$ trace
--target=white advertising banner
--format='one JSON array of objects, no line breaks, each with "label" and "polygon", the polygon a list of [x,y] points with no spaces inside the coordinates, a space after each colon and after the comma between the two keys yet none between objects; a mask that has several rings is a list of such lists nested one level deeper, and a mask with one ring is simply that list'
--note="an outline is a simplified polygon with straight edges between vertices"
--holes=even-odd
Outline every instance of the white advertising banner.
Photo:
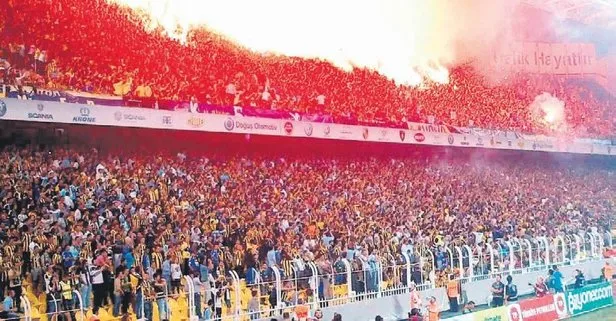
[{"label": "white advertising banner", "polygon": [[604,64],[598,62],[595,48],[593,44],[579,43],[551,43],[519,42],[517,43],[511,43],[504,47],[494,52],[492,62],[495,70],[504,71],[546,74],[574,75],[587,74],[596,74],[606,76],[607,70]]},{"label": "white advertising banner", "polygon": [[287,120],[172,111],[138,108],[87,105],[55,102],[8,99],[0,99],[0,120],[7,120],[106,126],[147,128],[264,135],[390,143],[424,145],[535,151],[609,155],[616,155],[616,149],[604,141],[594,140],[572,140],[560,142],[556,139],[544,136],[521,135],[510,132],[460,128],[451,126],[408,123],[408,129],[382,128],[378,127],[306,122]]}]

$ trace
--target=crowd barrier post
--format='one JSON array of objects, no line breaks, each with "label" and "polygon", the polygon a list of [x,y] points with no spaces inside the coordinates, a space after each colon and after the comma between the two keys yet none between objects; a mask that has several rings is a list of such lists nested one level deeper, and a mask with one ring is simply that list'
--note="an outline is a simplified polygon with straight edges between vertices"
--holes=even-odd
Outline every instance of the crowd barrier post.
[{"label": "crowd barrier post", "polygon": [[[431,264],[431,269],[428,273],[433,272],[435,273],[436,269],[435,262],[435,258],[434,254],[429,248],[425,248],[425,252],[429,253],[428,254],[428,256],[425,256],[429,258],[430,258]],[[424,264],[423,259],[425,258],[423,255],[422,257],[421,255],[420,260],[423,272],[423,266]]]},{"label": "crowd barrier post", "polygon": [[572,236],[575,238],[576,244],[576,252],[574,262],[578,263],[581,259],[581,256],[582,250],[583,248],[585,253],[585,246],[586,245],[582,244],[582,241],[579,235],[575,234]]},{"label": "crowd barrier post", "polygon": [[404,257],[406,273],[406,282],[405,291],[408,291],[409,287],[410,289],[411,279],[411,264],[409,255],[405,252],[402,252],[402,256]]},{"label": "crowd barrier post", "polygon": [[491,275],[495,272],[495,262],[494,253],[494,249],[492,245],[488,243],[486,243],[486,247],[488,250],[490,257],[490,268],[488,274]]},{"label": "crowd barrier post", "polygon": [[556,249],[558,249],[558,244],[560,244],[561,248],[561,258],[563,265],[566,261],[566,257],[567,249],[565,240],[563,236],[561,235],[557,235],[554,240],[556,245]]},{"label": "crowd barrier post", "polygon": [[604,244],[601,236],[597,231],[593,231],[592,233],[595,237],[595,249],[597,250],[596,254],[597,253],[596,257],[601,257],[604,250]]},{"label": "crowd barrier post", "polygon": [[[463,262],[464,260],[461,248],[459,246],[455,246],[455,250],[458,256],[458,267],[461,274],[462,277],[464,274],[464,269]],[[453,263],[452,261],[452,265],[453,267]]]},{"label": "crowd barrier post", "polygon": [[533,257],[532,244],[529,239],[521,239],[523,245],[524,243],[527,247],[528,255],[528,267],[529,269],[533,267],[534,265]]},{"label": "crowd barrier post", "polygon": [[189,319],[187,320],[194,321],[195,319],[195,301],[194,303],[195,295],[195,290],[194,283],[191,277],[186,275],[185,274],[184,279],[186,283],[187,290],[188,306],[188,315]]},{"label": "crowd barrier post", "polygon": [[[522,242],[517,238],[513,238],[511,241],[514,246],[517,246],[518,251],[519,249],[519,255],[520,267],[523,271],[524,267],[524,259],[523,261],[524,254],[524,250]],[[515,263],[511,263],[513,264],[513,269],[515,269]],[[511,251],[514,255],[515,253],[515,251]]]},{"label": "crowd barrier post", "polygon": [[85,321],[86,317],[86,313],[84,307],[84,303],[83,298],[80,292],[76,290],[73,290],[73,296],[74,294],[77,298],[79,306],[79,309],[81,313],[81,321]]},{"label": "crowd barrier post", "polygon": [[545,257],[544,264],[545,266],[549,266],[551,261],[550,260],[550,243],[546,237],[538,237],[540,238],[536,239],[544,245],[545,252]]},{"label": "crowd barrier post", "polygon": [[449,261],[449,266],[452,266],[453,268],[453,253],[449,247],[450,246],[444,246],[445,249],[448,255]]},{"label": "crowd barrier post", "polygon": [[319,278],[318,269],[315,263],[313,262],[308,262],[307,265],[308,267],[311,271],[311,280],[309,281],[309,285],[314,295],[313,294],[314,299],[313,304],[313,309],[317,309],[319,307],[320,303],[320,299],[318,293],[319,285],[320,281]]},{"label": "crowd barrier post", "polygon": [[[241,303],[240,284],[240,280],[238,275],[236,271],[232,270],[228,272],[231,276],[233,284],[233,289],[234,289],[233,293],[235,298],[235,310],[233,314],[234,315],[234,319],[235,321],[239,321],[240,319],[241,309],[242,305]],[[197,319],[194,320],[197,321]]]},{"label": "crowd barrier post", "polygon": [[590,256],[587,255],[587,258],[591,258],[595,257],[596,249],[595,239],[593,233],[589,232],[587,232],[584,237],[586,240],[586,237],[588,237],[588,241],[590,244]]},{"label": "crowd barrier post", "polygon": [[[498,251],[495,255],[498,260],[497,264],[498,270],[499,272],[503,272],[505,270],[504,261],[505,261],[503,247],[500,241],[496,241],[496,246],[498,247]],[[501,267],[502,265],[502,269],[501,271]]]},{"label": "crowd barrier post", "polygon": [[23,308],[24,314],[24,320],[27,321],[32,321],[32,308],[31,303],[27,296],[23,295],[22,297],[21,295],[21,304]]},{"label": "crowd barrier post", "polygon": [[352,297],[352,291],[353,293],[352,284],[352,268],[350,262],[345,258],[341,260],[345,267],[346,277],[347,283],[346,281],[347,291],[347,297],[350,298]]},{"label": "crowd barrier post", "polygon": [[575,240],[569,235],[565,235],[564,238],[566,243],[568,243],[568,251],[570,265],[574,263],[575,256],[574,253],[574,244]]},{"label": "crowd barrier post", "polygon": [[[294,290],[297,291],[299,290],[298,282],[299,274],[295,266],[291,266],[291,270],[293,274],[293,276]],[[294,305],[296,305],[298,304],[297,300],[297,296],[294,296]]]},{"label": "crowd barrier post", "polygon": [[474,259],[472,253],[473,253],[471,247],[468,245],[464,244],[463,247],[463,249],[465,249],[467,254],[469,258],[469,276],[471,279],[474,275]]},{"label": "crowd barrier post", "polygon": [[377,298],[378,298],[382,297],[383,287],[383,276],[384,270],[382,261],[380,257],[375,261],[377,261],[376,266],[377,272],[376,270],[377,292]]},{"label": "crowd barrier post", "polygon": [[280,309],[282,306],[282,286],[281,277],[279,269],[275,266],[274,265],[271,269],[273,273],[275,280],[276,300],[276,309]]},{"label": "crowd barrier post", "polygon": [[504,243],[507,245],[508,249],[508,258],[509,264],[504,269],[510,273],[513,271],[514,267],[514,248],[512,242],[508,240]]}]

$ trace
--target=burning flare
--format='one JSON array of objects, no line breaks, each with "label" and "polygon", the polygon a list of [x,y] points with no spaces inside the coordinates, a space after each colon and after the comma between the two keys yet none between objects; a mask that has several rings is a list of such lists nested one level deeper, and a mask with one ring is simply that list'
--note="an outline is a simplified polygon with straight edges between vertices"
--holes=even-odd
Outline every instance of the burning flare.
[{"label": "burning flare", "polygon": [[478,54],[484,55],[486,47],[496,39],[503,40],[501,31],[514,1],[494,0],[378,0],[313,0],[309,1],[289,0],[176,0],[106,0],[130,7],[143,13],[150,18],[144,20],[149,28],[162,27],[170,37],[185,41],[190,29],[204,26],[253,51],[327,60],[336,66],[348,71],[355,67],[368,68],[377,71],[400,84],[419,85],[426,78],[438,83],[448,83],[449,77],[447,66]]}]

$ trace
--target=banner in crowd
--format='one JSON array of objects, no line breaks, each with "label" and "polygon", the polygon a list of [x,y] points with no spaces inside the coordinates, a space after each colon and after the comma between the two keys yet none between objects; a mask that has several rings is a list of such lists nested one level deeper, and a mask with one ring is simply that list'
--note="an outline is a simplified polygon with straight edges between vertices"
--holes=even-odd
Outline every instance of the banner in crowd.
[{"label": "banner in crowd", "polygon": [[508,307],[509,319],[511,321],[551,321],[566,317],[567,315],[567,309],[564,295],[560,293],[561,294],[549,295],[538,298],[523,300],[518,303],[509,305]]},{"label": "banner in crowd", "polygon": [[570,315],[574,316],[595,310],[601,308],[613,305],[614,301],[612,284],[609,282],[603,282],[598,284],[589,285],[579,289],[574,289],[566,292],[566,297],[567,307]]},{"label": "banner in crowd", "polygon": [[492,63],[495,70],[530,73],[570,75],[591,74],[597,74],[605,77],[607,71],[606,64],[601,63],[597,60],[595,47],[593,44],[581,43],[548,43],[526,42],[515,42],[507,44],[504,48],[494,51]]},{"label": "banner in crowd", "polygon": [[[46,101],[65,102],[91,105],[110,106],[121,107],[119,106],[138,107],[171,111],[180,110],[189,110],[191,107],[191,103],[187,102],[168,100],[158,100],[151,98],[125,98],[118,96],[92,94],[85,92],[80,92],[40,89],[28,86],[20,86],[0,85],[0,98],[6,97],[27,100]],[[242,107],[220,106],[202,103],[197,103],[195,109],[199,112],[206,113],[265,118],[328,123],[333,123],[333,117],[329,115],[293,113],[264,108],[252,107]]]},{"label": "banner in crowd", "polygon": [[[414,123],[409,126],[414,130],[316,122],[231,115],[224,113],[193,113],[186,111],[172,111],[140,108],[101,106],[86,104],[68,104],[52,101],[12,99],[0,99],[0,120],[10,120],[110,126],[183,130],[226,133],[248,134],[358,141],[438,146],[557,152],[606,155],[616,155],[616,146],[573,140],[563,144],[538,136],[537,140],[533,135],[520,136],[496,135],[465,133],[449,126],[418,125]],[[37,90],[36,95],[45,94]],[[49,93],[52,98],[56,93]]]}]

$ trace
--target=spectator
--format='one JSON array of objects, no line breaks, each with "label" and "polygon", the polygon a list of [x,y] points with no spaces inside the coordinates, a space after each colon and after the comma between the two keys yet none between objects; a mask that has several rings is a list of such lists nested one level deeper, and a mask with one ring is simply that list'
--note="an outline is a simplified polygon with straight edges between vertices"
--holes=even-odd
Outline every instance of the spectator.
[{"label": "spectator", "polygon": [[576,273],[575,278],[574,288],[577,289],[584,287],[586,282],[584,275],[582,271],[578,269],[576,269]]},{"label": "spectator", "polygon": [[457,313],[458,311],[459,289],[460,286],[457,280],[455,280],[455,276],[452,274],[449,275],[449,280],[447,284],[447,295],[449,299],[450,311],[450,312]]},{"label": "spectator", "polygon": [[518,297],[518,292],[517,287],[518,286],[513,283],[513,277],[509,274],[506,279],[507,280],[507,284],[505,288],[505,298],[506,302],[513,302],[517,301]]},{"label": "spectator", "polygon": [[0,312],[0,317],[4,319],[17,319],[21,316],[17,313],[18,310],[15,305],[15,294],[14,290],[8,290],[7,294],[4,299],[3,302],[2,306],[3,310],[1,311]]},{"label": "spectator", "polygon": [[503,305],[504,297],[504,290],[505,286],[501,281],[501,276],[497,274],[495,282],[493,283],[491,287],[491,291],[493,299],[492,302],[492,306],[499,307]]},{"label": "spectator", "polygon": [[437,321],[440,319],[439,316],[440,312],[438,307],[436,298],[433,296],[429,298],[428,309],[428,320],[431,321]]},{"label": "spectator", "polygon": [[421,311],[422,302],[421,297],[419,292],[416,288],[415,282],[411,282],[410,287],[409,285],[410,297],[410,310],[416,309],[419,311]]},{"label": "spectator", "polygon": [[607,260],[605,263],[605,264],[602,269],[602,279],[605,281],[611,281],[613,278],[613,268]]},{"label": "spectator", "polygon": [[547,285],[543,278],[544,277],[539,276],[536,283],[535,284],[529,283],[529,285],[533,287],[535,291],[536,297],[542,297],[549,294],[550,293]]},{"label": "spectator", "polygon": [[554,265],[553,264],[552,271],[553,269],[552,282],[553,288],[556,293],[562,293],[564,292],[563,285],[563,277],[562,273],[558,270],[558,266]]}]

